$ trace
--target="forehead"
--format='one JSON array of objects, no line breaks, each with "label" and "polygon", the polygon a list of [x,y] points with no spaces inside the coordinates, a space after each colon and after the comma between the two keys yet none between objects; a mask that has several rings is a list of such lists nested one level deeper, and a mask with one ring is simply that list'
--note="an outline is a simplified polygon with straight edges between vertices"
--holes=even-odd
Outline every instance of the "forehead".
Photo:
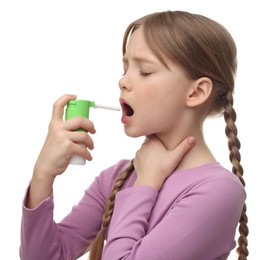
[{"label": "forehead", "polygon": [[133,32],[127,40],[127,44],[126,51],[123,57],[123,62],[125,63],[129,63],[129,61],[144,62],[159,64],[161,63],[161,62],[157,56],[148,45],[145,39],[142,27],[140,27],[134,31]]},{"label": "forehead", "polygon": [[126,52],[124,56],[129,55],[130,55],[135,52],[150,51],[151,51],[145,40],[144,34],[143,33],[143,29],[140,27],[131,33],[127,40],[126,48]]},{"label": "forehead", "polygon": [[126,47],[126,51],[123,57],[123,62],[125,63],[129,63],[129,61],[134,60],[132,61],[144,62],[163,65],[165,67],[170,70],[177,67],[176,64],[172,63],[163,53],[162,50],[158,50],[159,54],[155,53],[150,47],[147,43],[144,34],[143,28],[144,27],[140,26],[129,35],[127,39]]}]

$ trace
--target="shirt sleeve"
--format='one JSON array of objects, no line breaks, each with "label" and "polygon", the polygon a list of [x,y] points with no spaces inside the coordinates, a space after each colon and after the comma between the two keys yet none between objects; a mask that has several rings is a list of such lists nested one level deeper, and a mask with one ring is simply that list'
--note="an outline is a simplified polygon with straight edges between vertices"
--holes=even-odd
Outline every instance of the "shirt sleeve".
[{"label": "shirt sleeve", "polygon": [[108,240],[104,250],[103,260],[114,260],[118,259],[135,260],[143,259],[154,260],[178,260],[182,259],[189,260],[202,259],[200,260],[221,259],[227,259],[229,253],[235,246],[234,238],[236,227],[239,221],[240,216],[245,198],[244,190],[238,184],[229,186],[224,182],[213,180],[197,187],[193,187],[191,190],[180,196],[167,212],[165,212],[156,226],[149,230],[149,218],[158,196],[157,192],[152,188],[145,186],[139,186],[130,188],[119,192],[116,197],[115,207],[109,228]]},{"label": "shirt sleeve", "polygon": [[29,209],[25,207],[25,201],[27,192],[23,202],[21,225],[21,235],[20,256],[22,260],[60,260],[75,259],[84,254],[91,241],[95,237],[101,226],[102,215],[104,211],[105,203],[114,182],[122,169],[125,165],[125,160],[119,163],[110,167],[102,172],[95,180],[85,192],[82,198],[77,205],[73,206],[71,212],[58,223],[54,222],[53,215],[54,207],[53,194],[40,203],[35,209]]},{"label": "shirt sleeve", "polygon": [[21,237],[20,256],[22,260],[61,260],[72,259],[83,254],[98,231],[101,220],[103,209],[100,205],[104,204],[104,202],[97,200],[95,194],[94,188],[87,190],[78,205],[74,206],[71,211],[60,223],[56,223],[53,219],[53,214],[54,206],[53,195],[47,198],[34,209],[27,209],[23,204],[23,210],[21,224]]}]

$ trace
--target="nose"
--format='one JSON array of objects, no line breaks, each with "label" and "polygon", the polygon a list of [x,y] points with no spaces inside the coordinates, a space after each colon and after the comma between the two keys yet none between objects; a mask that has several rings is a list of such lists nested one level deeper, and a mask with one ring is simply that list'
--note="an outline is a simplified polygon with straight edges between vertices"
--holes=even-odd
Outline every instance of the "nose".
[{"label": "nose", "polygon": [[127,77],[125,74],[119,81],[119,87],[121,91],[126,91],[124,90],[129,91],[131,90],[131,86],[128,82]]}]

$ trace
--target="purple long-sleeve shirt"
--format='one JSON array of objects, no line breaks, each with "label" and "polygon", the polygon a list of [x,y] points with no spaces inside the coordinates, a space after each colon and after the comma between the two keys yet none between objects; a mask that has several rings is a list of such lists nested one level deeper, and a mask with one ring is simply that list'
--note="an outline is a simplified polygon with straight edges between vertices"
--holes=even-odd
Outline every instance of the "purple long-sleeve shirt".
[{"label": "purple long-sleeve shirt", "polygon": [[[210,163],[196,168],[175,171],[164,183],[159,192],[148,186],[133,186],[136,178],[136,173],[132,174],[121,189],[116,195],[115,206],[111,221],[107,231],[107,241],[103,254],[103,260],[129,259],[138,260],[199,260],[226,259],[231,251],[235,246],[235,232],[246,196],[244,188],[235,175],[224,168],[218,163]],[[105,170],[100,174],[86,191],[82,199],[60,223],[55,223],[53,219],[53,195],[50,196],[33,209],[26,208],[24,199],[22,219],[20,256],[22,260],[65,260],[74,259],[82,255],[99,229],[106,200],[112,188],[115,181],[122,169],[126,167],[128,161],[122,160],[115,165]]]}]

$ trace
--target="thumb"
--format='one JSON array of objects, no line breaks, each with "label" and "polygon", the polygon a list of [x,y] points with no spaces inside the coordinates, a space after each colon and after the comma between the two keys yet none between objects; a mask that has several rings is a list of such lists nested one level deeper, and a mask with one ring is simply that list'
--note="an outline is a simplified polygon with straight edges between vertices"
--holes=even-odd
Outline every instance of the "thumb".
[{"label": "thumb", "polygon": [[61,97],[54,103],[52,115],[52,121],[57,121],[62,120],[62,119],[64,112],[64,108],[67,104],[69,100],[73,100],[76,99],[76,95],[75,95],[66,94]]}]

